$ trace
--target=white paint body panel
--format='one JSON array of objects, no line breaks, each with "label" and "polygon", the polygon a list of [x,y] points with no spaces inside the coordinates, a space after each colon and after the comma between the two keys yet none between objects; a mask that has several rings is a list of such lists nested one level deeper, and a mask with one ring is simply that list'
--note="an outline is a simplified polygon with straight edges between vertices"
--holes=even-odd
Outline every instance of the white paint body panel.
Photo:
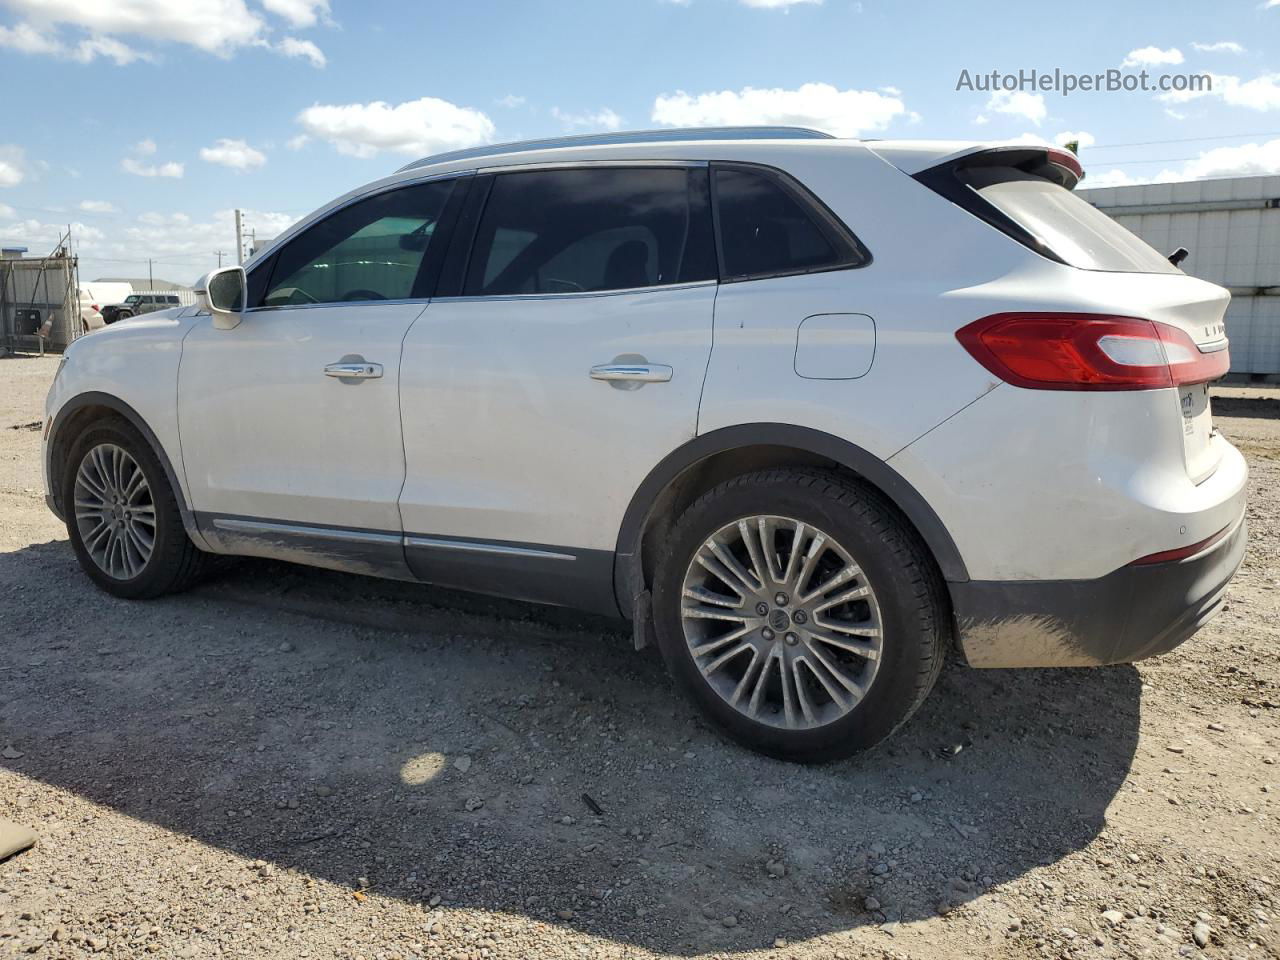
[{"label": "white paint body panel", "polygon": [[[698,402],[711,345],[714,283],[695,286],[603,295],[458,299],[433,302],[406,339],[402,378],[404,437],[408,474],[400,505],[405,531],[415,533],[613,550],[624,511],[638,485],[663,457],[695,436]],[[623,388],[589,378],[589,368],[621,358],[672,366],[672,380]]]},{"label": "white paint body panel", "polygon": [[[67,402],[85,393],[97,392],[118,398],[138,413],[150,427],[177,469],[180,448],[176,400],[177,379],[183,339],[194,321],[192,308],[179,308],[147,315],[129,322],[110,325],[69,345],[64,355],[65,361],[50,389],[46,402],[46,417],[54,418]],[[46,493],[53,494],[53,485],[60,479],[47,476],[47,457],[42,457],[45,467]],[[179,484],[184,483],[178,469]]]},{"label": "white paint body panel", "polygon": [[868,373],[874,361],[875,347],[875,326],[873,318],[864,314],[848,313],[813,314],[802,321],[797,331],[794,370],[800,377],[808,379],[856,379]]},{"label": "white paint body panel", "polygon": [[[396,501],[405,475],[399,416],[398,375],[401,343],[424,303],[402,303],[312,306],[249,311],[234,330],[216,330],[209,317],[201,317],[186,338],[178,384],[178,413],[184,442],[182,452],[192,508],[199,512],[389,531],[400,530]],[[324,375],[324,367],[356,355],[383,366],[382,378],[348,382]]]}]

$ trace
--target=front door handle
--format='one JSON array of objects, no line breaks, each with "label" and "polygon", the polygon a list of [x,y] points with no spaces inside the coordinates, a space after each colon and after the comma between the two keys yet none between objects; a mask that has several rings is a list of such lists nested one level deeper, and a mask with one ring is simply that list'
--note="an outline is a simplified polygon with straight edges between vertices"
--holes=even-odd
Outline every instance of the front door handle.
[{"label": "front door handle", "polygon": [[360,362],[341,362],[328,364],[323,368],[326,376],[344,379],[374,379],[383,377],[383,367],[380,363]]},{"label": "front door handle", "polygon": [[590,370],[590,377],[595,380],[641,383],[666,382],[672,380],[673,368],[669,365],[641,363],[637,364],[617,363],[594,365]]}]

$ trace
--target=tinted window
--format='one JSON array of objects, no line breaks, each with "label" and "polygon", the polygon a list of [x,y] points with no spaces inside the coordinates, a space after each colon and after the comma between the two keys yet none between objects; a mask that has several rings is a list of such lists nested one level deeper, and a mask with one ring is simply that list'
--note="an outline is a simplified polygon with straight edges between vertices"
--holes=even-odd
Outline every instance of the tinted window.
[{"label": "tinted window", "polygon": [[275,257],[271,279],[262,302],[266,306],[407,299],[428,295],[417,286],[436,225],[443,214],[454,181],[436,181],[383,193],[344,207],[288,242]]},{"label": "tinted window", "polygon": [[803,272],[856,264],[864,261],[853,244],[831,227],[821,223],[818,214],[774,177],[744,169],[724,167],[714,171],[717,196],[724,278],[735,278]]},{"label": "tinted window", "polygon": [[716,275],[705,168],[601,168],[502,174],[495,178],[477,233],[465,290],[468,295],[589,292],[636,288],[713,279]]},{"label": "tinted window", "polygon": [[962,172],[962,179],[984,199],[1005,214],[1070,265],[1080,268],[1118,272],[1181,273],[1165,256],[1086,201],[1060,185],[1030,173],[1007,167],[982,167]]}]

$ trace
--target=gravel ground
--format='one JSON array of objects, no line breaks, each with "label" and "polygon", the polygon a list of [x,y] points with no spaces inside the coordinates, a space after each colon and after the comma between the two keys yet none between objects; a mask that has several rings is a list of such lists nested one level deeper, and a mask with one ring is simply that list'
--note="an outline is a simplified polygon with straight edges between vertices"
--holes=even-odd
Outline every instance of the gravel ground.
[{"label": "gravel ground", "polygon": [[39,830],[39,846],[0,865],[0,956],[357,958],[751,956],[814,958],[911,957],[1276,957],[1280,837],[1275,818],[1280,756],[1280,418],[1246,419],[1258,406],[1236,403],[1218,423],[1246,452],[1252,468],[1250,551],[1222,615],[1179,651],[1133,668],[983,672],[951,664],[919,716],[887,746],[854,761],[810,770],[763,759],[718,740],[672,692],[653,650],[635,654],[616,624],[557,611],[247,560],[191,594],[140,605],[96,591],[77,568],[61,525],[44,508],[37,423],[56,360],[0,360],[0,815]]}]

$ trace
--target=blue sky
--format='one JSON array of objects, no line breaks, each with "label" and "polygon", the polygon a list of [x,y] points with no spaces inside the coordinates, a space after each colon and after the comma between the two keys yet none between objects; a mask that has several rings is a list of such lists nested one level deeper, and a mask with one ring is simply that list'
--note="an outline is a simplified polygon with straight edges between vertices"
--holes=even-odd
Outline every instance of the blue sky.
[{"label": "blue sky", "polygon": [[[328,199],[425,153],[488,141],[678,124],[799,123],[864,137],[1080,139],[1090,185],[1280,171],[1280,0],[1222,0],[1216,2],[935,3],[882,0],[476,0],[464,3],[327,0],[0,0],[0,80],[8,91],[0,137],[0,241],[51,249],[63,224],[72,223],[84,277],[145,274],[149,256],[156,276],[188,282],[216,264],[215,249],[233,257],[232,208],[243,208],[260,236],[270,236]],[[960,73],[1137,70],[1152,74],[1211,73],[1214,91],[1196,96],[1163,96],[1155,92],[1058,93],[956,91]]]}]

